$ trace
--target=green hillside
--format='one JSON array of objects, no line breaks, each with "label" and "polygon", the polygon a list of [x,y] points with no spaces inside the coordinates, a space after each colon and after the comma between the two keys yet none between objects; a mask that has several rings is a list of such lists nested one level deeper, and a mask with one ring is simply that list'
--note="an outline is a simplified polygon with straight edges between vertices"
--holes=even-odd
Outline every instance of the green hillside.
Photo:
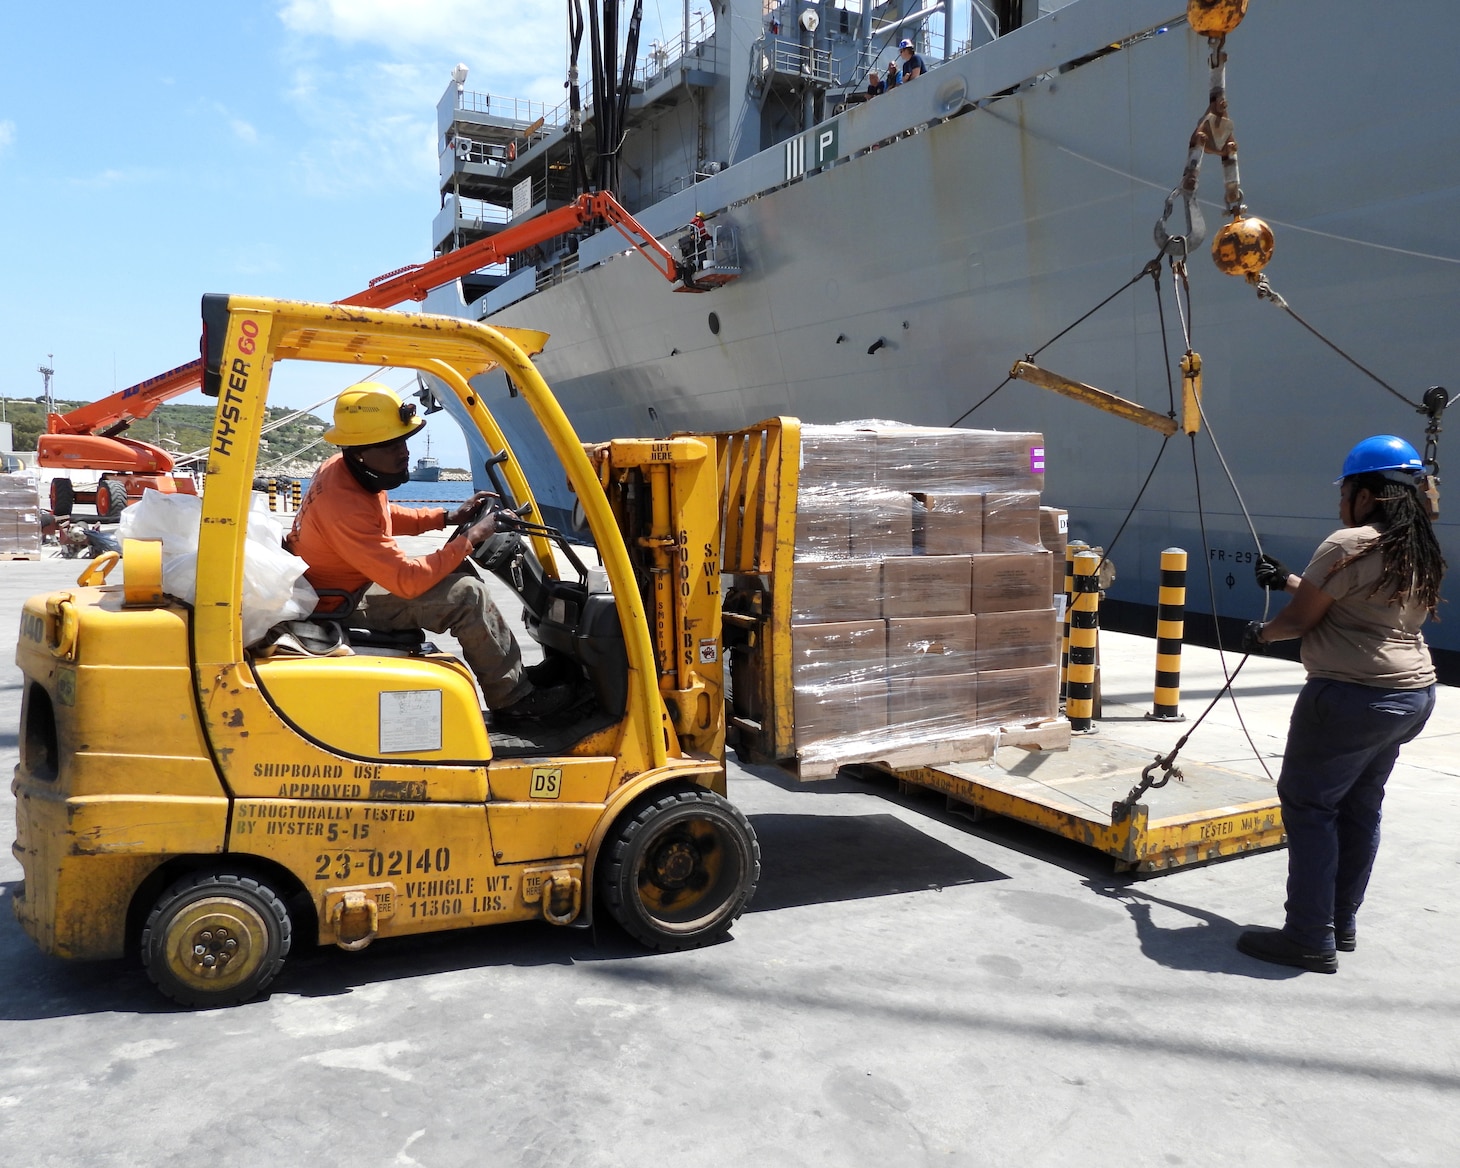
[{"label": "green hillside", "polygon": [[[133,424],[125,436],[183,454],[206,448],[214,417],[214,407],[210,405],[162,404],[147,418]],[[260,470],[292,455],[299,462],[315,465],[334,452],[334,447],[321,442],[315,443],[328,423],[314,415],[303,415],[265,435],[261,444]],[[45,423],[45,406],[32,399],[4,399],[4,419],[12,425],[14,450],[34,450]],[[284,407],[269,407],[266,425],[293,412]],[[85,403],[57,400],[56,410],[63,413]]]}]

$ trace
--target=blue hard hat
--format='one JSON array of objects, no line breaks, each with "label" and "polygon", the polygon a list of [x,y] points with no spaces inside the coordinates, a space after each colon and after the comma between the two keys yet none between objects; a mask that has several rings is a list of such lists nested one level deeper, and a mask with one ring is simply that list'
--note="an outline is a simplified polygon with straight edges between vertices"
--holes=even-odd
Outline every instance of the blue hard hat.
[{"label": "blue hard hat", "polygon": [[899,49],[913,49],[913,42],[909,39],[902,39],[899,43]]},{"label": "blue hard hat", "polygon": [[1424,465],[1416,449],[1404,439],[1391,435],[1377,435],[1365,439],[1353,447],[1345,458],[1340,478],[1334,481],[1336,485],[1351,476],[1367,473],[1388,473],[1386,477],[1413,484],[1415,477],[1424,472]]}]

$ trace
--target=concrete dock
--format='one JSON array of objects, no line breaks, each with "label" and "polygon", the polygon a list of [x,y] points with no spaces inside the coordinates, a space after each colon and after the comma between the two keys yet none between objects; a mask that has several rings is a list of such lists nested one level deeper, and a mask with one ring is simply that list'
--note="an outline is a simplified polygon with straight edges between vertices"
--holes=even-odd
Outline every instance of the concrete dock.
[{"label": "concrete dock", "polygon": [[[756,898],[727,943],[680,955],[646,955],[608,925],[591,934],[536,923],[380,942],[362,953],[298,952],[262,1001],[197,1014],[171,1008],[132,962],[73,965],[42,956],[0,903],[0,1163],[17,1167],[239,1165],[919,1165],[1455,1165],[1460,1139],[1460,692],[1444,689],[1426,734],[1406,749],[1390,783],[1383,845],[1353,952],[1331,978],[1260,964],[1233,949],[1243,927],[1280,924],[1287,854],[1279,850],[1142,879],[1113,875],[1110,858],[1009,820],[970,821],[932,794],[898,794],[895,784],[847,777],[802,786],[773,768],[730,767],[730,797],[750,816],[763,848],[763,875]],[[1301,668],[1255,658],[1182,755],[1261,777],[1276,769]],[[1155,642],[1107,633],[1101,643],[1104,716],[1095,739],[1165,752],[1189,726],[1148,722]],[[16,761],[21,678],[10,651],[24,597],[72,583],[83,563],[48,559],[0,566],[0,623],[7,648],[0,683],[0,762]],[[1181,710],[1194,719],[1223,682],[1216,652],[1187,649]],[[0,853],[0,899],[7,902],[21,871],[7,849]],[[0,817],[10,837],[14,802],[6,787]],[[1162,790],[1145,800],[1160,815]]]}]

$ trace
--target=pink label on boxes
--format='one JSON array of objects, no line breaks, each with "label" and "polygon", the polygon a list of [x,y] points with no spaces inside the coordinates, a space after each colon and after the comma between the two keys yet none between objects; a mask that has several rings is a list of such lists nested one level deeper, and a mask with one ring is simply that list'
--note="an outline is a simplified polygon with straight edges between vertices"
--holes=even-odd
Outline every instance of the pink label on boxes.
[{"label": "pink label on boxes", "polygon": [[1030,448],[1030,473],[1041,474],[1045,472],[1045,448],[1041,446],[1034,446]]}]

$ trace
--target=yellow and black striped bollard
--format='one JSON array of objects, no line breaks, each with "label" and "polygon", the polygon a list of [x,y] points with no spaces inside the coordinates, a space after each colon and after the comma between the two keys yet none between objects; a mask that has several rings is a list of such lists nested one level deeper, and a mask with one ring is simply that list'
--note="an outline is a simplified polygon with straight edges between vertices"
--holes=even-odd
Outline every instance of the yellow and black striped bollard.
[{"label": "yellow and black striped bollard", "polygon": [[1066,713],[1073,733],[1094,733],[1094,704],[1098,633],[1099,582],[1098,576],[1099,556],[1087,550],[1074,557],[1073,600],[1071,616]]},{"label": "yellow and black striped bollard", "polygon": [[300,511],[302,490],[300,481],[296,479],[290,483],[290,491],[292,504],[292,508],[295,512]]},{"label": "yellow and black striped bollard", "polygon": [[1064,581],[1064,592],[1065,600],[1061,636],[1060,685],[1059,696],[1062,702],[1068,697],[1068,677],[1071,621],[1074,587],[1074,558],[1088,547],[1086,543],[1076,540],[1067,545],[1065,556],[1066,566]]},{"label": "yellow and black striped bollard", "polygon": [[277,485],[275,480],[271,478],[267,481],[268,506],[271,512],[278,511]]},{"label": "yellow and black striped bollard", "polygon": [[1188,556],[1183,548],[1167,548],[1161,554],[1157,625],[1156,668],[1152,710],[1146,718],[1159,721],[1185,721],[1179,710],[1181,653],[1184,636],[1184,613]]}]

